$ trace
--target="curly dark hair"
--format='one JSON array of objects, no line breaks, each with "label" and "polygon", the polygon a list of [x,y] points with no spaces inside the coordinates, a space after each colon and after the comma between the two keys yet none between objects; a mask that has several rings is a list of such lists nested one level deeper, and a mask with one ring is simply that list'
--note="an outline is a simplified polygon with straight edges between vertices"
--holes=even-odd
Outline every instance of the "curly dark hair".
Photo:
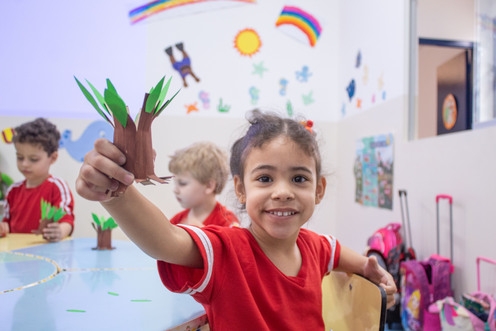
[{"label": "curly dark hair", "polygon": [[54,152],[58,150],[60,137],[60,133],[54,124],[43,118],[38,118],[32,121],[22,124],[14,129],[15,133],[13,139],[13,143],[27,143],[41,146],[46,153],[50,156]]},{"label": "curly dark hair", "polygon": [[247,118],[250,125],[245,135],[237,140],[232,146],[231,150],[230,167],[232,176],[238,176],[243,179],[244,173],[244,166],[246,158],[250,151],[254,148],[260,148],[265,144],[282,135],[288,137],[304,150],[307,154],[315,159],[317,176],[320,177],[321,173],[322,162],[318,144],[315,135],[307,130],[303,124],[297,120],[289,118],[285,118],[275,113],[265,112],[265,113],[257,109],[250,111]]}]

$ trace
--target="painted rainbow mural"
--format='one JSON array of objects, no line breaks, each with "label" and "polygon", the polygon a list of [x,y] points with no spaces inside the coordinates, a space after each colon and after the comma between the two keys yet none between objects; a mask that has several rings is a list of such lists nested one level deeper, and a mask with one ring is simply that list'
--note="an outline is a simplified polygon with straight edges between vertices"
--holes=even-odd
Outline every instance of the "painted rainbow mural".
[{"label": "painted rainbow mural", "polygon": [[322,29],[320,24],[316,18],[312,15],[298,7],[292,6],[284,6],[282,11],[276,22],[276,26],[288,25],[292,25],[299,29],[306,35],[311,46],[314,47],[317,41],[320,36]]},{"label": "painted rainbow mural", "polygon": [[182,6],[208,2],[215,2],[224,1],[250,3],[255,3],[257,0],[156,0],[135,8],[129,12],[129,18],[132,24],[139,22],[151,16],[164,11],[167,10]]}]

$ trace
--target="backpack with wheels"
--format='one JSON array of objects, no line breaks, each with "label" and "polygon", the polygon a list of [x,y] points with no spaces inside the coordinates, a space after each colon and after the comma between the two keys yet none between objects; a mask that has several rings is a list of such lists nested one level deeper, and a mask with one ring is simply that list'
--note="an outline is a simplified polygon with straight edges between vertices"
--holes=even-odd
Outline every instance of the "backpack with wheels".
[{"label": "backpack with wheels", "polygon": [[[401,209],[401,215],[402,223],[390,223],[374,232],[374,233],[368,240],[367,256],[375,256],[381,266],[385,269],[392,275],[398,289],[400,291],[400,264],[404,261],[415,259],[415,252],[411,246],[412,244],[410,227],[410,223],[406,190],[398,190]],[[386,323],[389,328],[401,325],[400,306],[400,294],[398,293],[395,304],[387,310]]]},{"label": "backpack with wheels", "polygon": [[[454,269],[452,264],[453,252],[452,197],[448,195],[436,195],[437,250],[437,254],[433,254],[426,261],[413,260],[402,262],[400,267],[401,279],[400,292],[401,290],[401,318],[403,329],[410,331],[436,331],[441,330],[441,324],[439,312],[429,310],[430,305],[435,302],[454,295],[451,284],[451,275]],[[450,258],[439,255],[440,247],[439,200],[448,199],[450,208]]]}]

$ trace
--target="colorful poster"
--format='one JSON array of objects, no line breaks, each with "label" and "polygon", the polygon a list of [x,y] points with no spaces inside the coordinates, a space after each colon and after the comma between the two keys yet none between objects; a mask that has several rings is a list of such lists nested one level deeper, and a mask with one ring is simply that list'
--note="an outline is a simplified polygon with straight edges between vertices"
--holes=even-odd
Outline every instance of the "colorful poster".
[{"label": "colorful poster", "polygon": [[354,165],[355,185],[355,201],[366,206],[370,206],[388,209],[392,209],[393,203],[394,154],[393,147],[393,138],[392,134],[373,136],[360,139],[357,143],[356,153]]}]

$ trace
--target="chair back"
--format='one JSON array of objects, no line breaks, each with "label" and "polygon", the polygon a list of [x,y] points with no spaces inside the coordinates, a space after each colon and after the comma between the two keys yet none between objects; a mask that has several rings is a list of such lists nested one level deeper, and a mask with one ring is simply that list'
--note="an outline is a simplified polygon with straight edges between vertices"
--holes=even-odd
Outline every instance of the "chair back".
[{"label": "chair back", "polygon": [[325,276],[322,283],[323,295],[323,316],[325,324],[325,330],[346,331],[366,330],[371,331],[383,331],[386,317],[386,294],[384,289],[375,284],[363,277],[355,274],[350,274],[334,271]]}]

